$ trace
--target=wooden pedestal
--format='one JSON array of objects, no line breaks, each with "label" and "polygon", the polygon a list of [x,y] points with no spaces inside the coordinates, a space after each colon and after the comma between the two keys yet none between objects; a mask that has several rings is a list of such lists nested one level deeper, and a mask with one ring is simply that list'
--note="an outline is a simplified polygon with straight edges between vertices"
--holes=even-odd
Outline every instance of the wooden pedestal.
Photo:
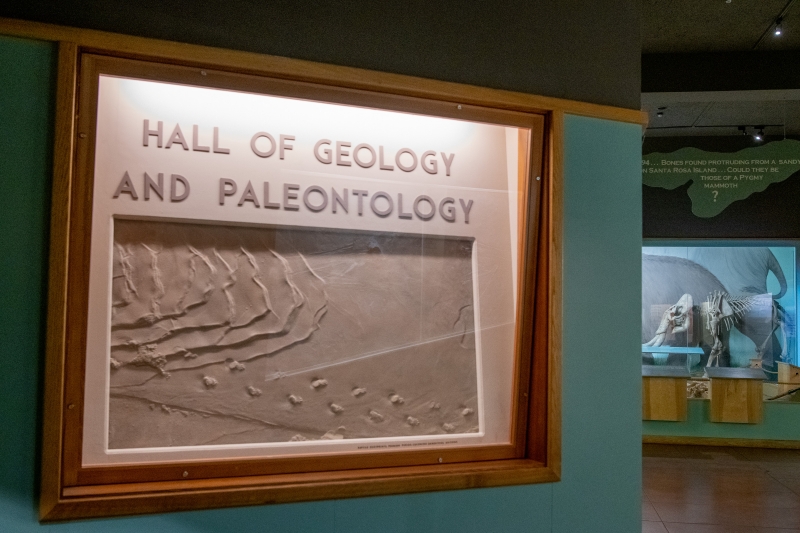
[{"label": "wooden pedestal", "polygon": [[710,389],[711,404],[710,409],[710,420],[713,422],[757,424],[763,420],[763,397],[762,382],[765,376],[762,370],[756,369],[708,367],[705,371],[711,382]]},{"label": "wooden pedestal", "polygon": [[800,387],[800,367],[782,362],[777,362],[778,370],[778,382],[782,384],[796,384]]},{"label": "wooden pedestal", "polygon": [[684,367],[657,366],[645,365],[642,368],[642,420],[677,421],[685,421],[687,417],[687,380],[690,375]]}]

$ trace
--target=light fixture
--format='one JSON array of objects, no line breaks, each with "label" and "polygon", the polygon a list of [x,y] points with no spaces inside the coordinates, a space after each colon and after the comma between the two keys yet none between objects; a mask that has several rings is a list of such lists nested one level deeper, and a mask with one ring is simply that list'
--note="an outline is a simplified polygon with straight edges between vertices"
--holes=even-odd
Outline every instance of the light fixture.
[{"label": "light fixture", "polygon": [[759,142],[763,140],[764,136],[764,127],[756,127],[755,130],[753,137],[754,137],[754,140]]},{"label": "light fixture", "polygon": [[664,110],[668,109],[665,107],[667,106],[661,106],[663,107],[658,107],[658,111],[656,115],[657,117],[662,118],[663,118],[664,114]]},{"label": "light fixture", "polygon": [[782,17],[779,17],[776,21],[775,23],[774,34],[776,37],[782,35]]}]

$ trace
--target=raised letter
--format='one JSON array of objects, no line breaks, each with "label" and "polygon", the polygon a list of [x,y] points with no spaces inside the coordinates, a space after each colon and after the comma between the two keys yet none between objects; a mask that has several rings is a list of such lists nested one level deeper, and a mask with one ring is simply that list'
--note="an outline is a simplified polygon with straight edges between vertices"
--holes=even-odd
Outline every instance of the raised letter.
[{"label": "raised letter", "polygon": [[213,133],[213,153],[228,154],[230,153],[230,149],[224,148],[219,147],[219,128],[214,126]]},{"label": "raised letter", "polygon": [[224,198],[227,196],[231,196],[235,194],[237,190],[236,182],[231,179],[221,178],[219,186],[219,204],[224,206]]},{"label": "raised letter", "polygon": [[317,142],[314,147],[314,154],[317,160],[324,164],[330,164],[332,161],[332,152],[330,148],[326,148],[322,150],[324,157],[319,154],[319,148],[323,145],[330,145],[332,141],[327,139],[322,139]]},{"label": "raised letter", "polygon": [[[436,154],[434,151],[426,151],[420,158],[422,168],[429,174],[436,174],[438,171],[438,162],[435,158]],[[426,162],[426,157],[428,157],[433,155],[433,159]]]},{"label": "raised letter", "polygon": [[189,150],[188,143],[187,143],[179,126],[177,123],[167,143],[165,148],[168,149],[174,144],[180,144],[184,150]]},{"label": "raised letter", "polygon": [[150,199],[150,192],[151,188],[163,201],[163,173],[158,173],[157,180],[158,178],[158,184],[155,183],[145,171],[144,176],[144,198],[146,201]]},{"label": "raised letter", "polygon": [[465,203],[463,199],[459,199],[460,204],[464,212],[465,218],[465,224],[469,224],[469,215],[473,205],[473,200],[469,200],[469,202],[465,204]]},{"label": "raised letter", "polygon": [[120,194],[125,193],[130,194],[133,200],[138,200],[138,196],[136,192],[133,184],[127,171],[126,171],[115,192],[112,198],[118,198]]},{"label": "raised letter", "polygon": [[446,197],[440,202],[439,207],[439,212],[443,219],[449,222],[455,222],[456,218],[456,211],[454,206],[446,204],[454,204],[454,199],[450,197]]},{"label": "raised letter", "polygon": [[[397,153],[395,157],[395,162],[400,169],[406,172],[411,172],[416,168],[417,164],[417,157],[415,153],[411,149],[407,148],[401,148]],[[401,155],[406,154],[406,153],[412,156],[413,164],[409,166],[405,166],[401,161]]]},{"label": "raised letter", "polygon": [[340,196],[333,187],[331,190],[332,194],[331,201],[332,199],[332,211],[334,214],[337,213],[337,203],[341,206],[345,213],[348,213],[349,203],[349,197],[347,188],[343,189],[343,196]]},{"label": "raised letter", "polygon": [[[436,210],[436,205],[430,197],[426,195],[419,195],[415,200],[413,206],[414,213],[422,220],[428,220],[432,218],[435,214]],[[430,213],[424,214],[419,210],[419,204],[423,201],[428,202],[431,207]]]},{"label": "raised letter", "polygon": [[353,190],[352,193],[358,197],[358,215],[361,216],[363,215],[363,198],[368,195],[368,191],[364,190]]},{"label": "raised letter", "polygon": [[390,165],[385,165],[384,162],[384,157],[383,146],[379,146],[379,166],[380,170],[387,170],[392,171],[394,170],[394,166]]},{"label": "raised letter", "polygon": [[279,202],[269,202],[269,182],[264,182],[264,208],[277,209],[281,208]]},{"label": "raised letter", "polygon": [[281,134],[279,138],[280,140],[280,150],[279,157],[282,161],[284,158],[284,150],[292,150],[294,146],[286,144],[286,141],[295,141],[295,136],[285,135]]},{"label": "raised letter", "polygon": [[245,201],[251,201],[255,207],[260,207],[257,197],[250,181],[248,181],[247,185],[237,205],[242,206]]},{"label": "raised letter", "polygon": [[[373,195],[370,202],[370,206],[373,212],[377,215],[381,217],[386,217],[390,215],[393,209],[394,205],[392,198],[385,192],[379,191]],[[388,207],[384,210],[380,210],[377,208],[376,201],[379,198],[384,198],[388,203]]]},{"label": "raised letter", "polygon": [[[369,168],[375,164],[376,160],[376,154],[374,149],[368,144],[358,144],[353,151],[353,158],[356,163],[363,168]],[[368,163],[364,163],[359,159],[358,154],[361,149],[364,149],[369,151],[371,155],[371,158]]]},{"label": "raised letter", "polygon": [[449,159],[447,156],[444,152],[441,152],[441,153],[446,170],[446,175],[450,177],[450,172],[452,161],[453,163],[454,155],[456,154],[450,154]]},{"label": "raised letter", "polygon": [[299,210],[299,205],[289,203],[290,200],[295,200],[299,197],[296,191],[299,191],[301,185],[293,184],[284,184],[283,206],[285,210]]},{"label": "raised letter", "polygon": [[336,141],[336,162],[338,166],[351,166],[351,162],[343,159],[350,155],[349,151],[343,150],[343,148],[347,148],[351,146],[350,142],[346,142]]},{"label": "raised letter", "polygon": [[149,137],[150,135],[157,136],[157,145],[159,148],[162,147],[163,133],[163,121],[158,121],[158,126],[156,130],[149,130],[149,120],[145,119],[144,121],[143,136],[143,146],[148,147]]},{"label": "raised letter", "polygon": [[203,146],[199,145],[199,139],[198,141],[199,133],[199,129],[198,125],[193,125],[193,138],[192,147],[193,151],[209,152],[210,148],[207,146]]},{"label": "raised letter", "polygon": [[[179,202],[185,200],[188,196],[190,192],[190,186],[188,181],[185,177],[175,174],[171,174],[170,193],[170,200],[173,202]],[[177,183],[180,182],[184,188],[184,192],[178,196],[177,191]]]},{"label": "raised letter", "polygon": [[[276,147],[275,139],[267,132],[258,132],[251,138],[250,145],[252,150],[256,155],[260,157],[265,158],[269,157],[275,153]],[[256,143],[258,139],[262,137],[268,139],[271,144],[270,149],[266,151],[262,151],[257,148]]]},{"label": "raised letter", "polygon": [[[314,185],[312,185],[305,190],[303,196],[303,202],[306,207],[310,210],[314,212],[319,212],[326,208],[328,204],[328,196],[325,190],[321,187]],[[309,201],[309,197],[312,192],[318,192],[322,197],[322,202],[316,206]]]},{"label": "raised letter", "polygon": [[403,209],[403,196],[400,192],[400,194],[398,194],[398,214],[399,218],[404,219],[410,219],[413,217],[412,216],[411,212],[404,212]]}]

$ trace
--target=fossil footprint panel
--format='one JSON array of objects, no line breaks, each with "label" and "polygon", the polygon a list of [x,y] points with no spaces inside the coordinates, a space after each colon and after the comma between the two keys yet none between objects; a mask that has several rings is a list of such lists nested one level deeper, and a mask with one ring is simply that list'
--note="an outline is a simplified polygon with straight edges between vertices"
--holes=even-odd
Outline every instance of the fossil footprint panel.
[{"label": "fossil footprint panel", "polygon": [[114,231],[110,373],[109,447],[113,449],[427,435],[476,432],[479,428],[473,297],[472,240],[392,233],[224,226],[117,219]]}]

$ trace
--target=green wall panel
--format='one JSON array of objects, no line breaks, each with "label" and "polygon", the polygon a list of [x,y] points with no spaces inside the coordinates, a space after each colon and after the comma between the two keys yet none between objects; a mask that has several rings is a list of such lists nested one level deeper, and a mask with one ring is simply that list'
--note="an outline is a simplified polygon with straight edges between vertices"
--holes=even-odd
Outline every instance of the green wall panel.
[{"label": "green wall panel", "polygon": [[38,474],[38,412],[40,400],[40,373],[43,350],[43,314],[46,285],[50,174],[52,75],[54,71],[54,48],[46,43],[9,39],[0,36],[0,189],[0,321],[0,364],[4,370],[0,385],[0,531],[20,531],[20,525],[3,529],[3,521],[26,525],[34,520],[34,496]]},{"label": "green wall panel", "polygon": [[[640,216],[640,130],[638,126],[570,116],[566,120],[565,175],[563,425],[563,480],[559,483],[180,513],[142,517],[84,521],[47,526],[52,533],[169,531],[179,533],[270,531],[279,532],[328,531],[354,533],[373,531],[392,532],[608,532],[636,531],[640,526],[641,456],[639,363],[638,359],[641,223]],[[47,229],[49,213],[52,102],[55,49],[46,43],[0,37],[0,144],[0,177],[3,193],[0,197],[0,362],[6,371],[0,384],[0,531],[24,532],[45,530],[36,520],[41,384],[46,284]]]},{"label": "green wall panel", "polygon": [[757,424],[710,423],[710,400],[690,399],[688,403],[688,416],[686,421],[678,422],[643,421],[643,434],[657,436],[676,436],[722,438],[781,440],[800,440],[800,404],[791,402],[765,402],[763,423]]}]

